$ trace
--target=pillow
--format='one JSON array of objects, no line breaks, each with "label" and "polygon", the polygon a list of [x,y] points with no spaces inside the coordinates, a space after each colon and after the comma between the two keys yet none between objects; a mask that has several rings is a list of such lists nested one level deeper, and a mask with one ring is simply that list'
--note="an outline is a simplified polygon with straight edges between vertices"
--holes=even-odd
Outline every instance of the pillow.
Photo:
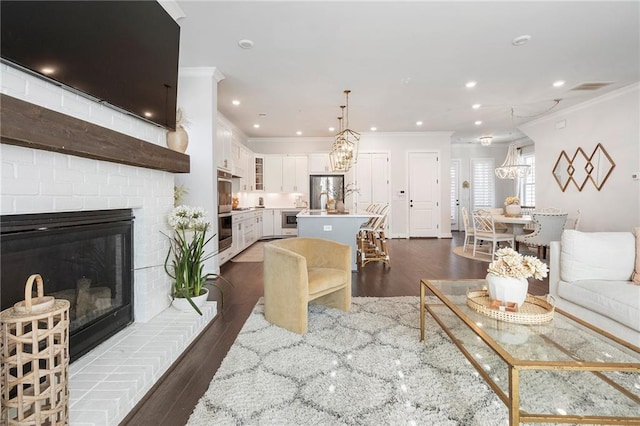
[{"label": "pillow", "polygon": [[635,255],[636,253],[635,262],[635,269],[632,275],[632,282],[637,285],[640,285],[640,227],[633,227],[633,233],[635,236],[636,243],[635,248]]},{"label": "pillow", "polygon": [[633,273],[636,259],[636,239],[631,232],[584,232],[573,230],[565,230],[562,235],[560,275],[563,281],[571,282],[582,280],[599,280],[630,281]]}]

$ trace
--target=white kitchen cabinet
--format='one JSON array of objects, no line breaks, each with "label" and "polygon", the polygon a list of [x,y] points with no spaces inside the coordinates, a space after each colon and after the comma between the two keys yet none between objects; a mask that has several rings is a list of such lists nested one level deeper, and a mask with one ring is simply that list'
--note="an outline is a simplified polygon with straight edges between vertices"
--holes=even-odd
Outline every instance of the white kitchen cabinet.
[{"label": "white kitchen cabinet", "polygon": [[273,156],[269,155],[264,157],[264,192],[282,192],[283,166],[283,157],[279,156]]},{"label": "white kitchen cabinet", "polygon": [[262,213],[262,223],[263,237],[270,237],[274,236],[274,210],[270,209],[265,209]]},{"label": "white kitchen cabinet", "polygon": [[357,200],[358,209],[363,209],[372,203],[389,203],[389,165],[387,153],[360,153],[355,167],[356,171],[355,176],[356,180],[355,184],[358,189]]},{"label": "white kitchen cabinet", "polygon": [[309,193],[308,170],[308,158],[305,156],[285,156],[282,160],[282,182],[283,192]]},{"label": "white kitchen cabinet", "polygon": [[216,135],[215,150],[216,158],[215,162],[217,167],[226,171],[232,172],[232,129],[222,120],[218,119],[216,122]]},{"label": "white kitchen cabinet", "polygon": [[236,167],[236,175],[240,177],[239,186],[240,191],[254,191],[253,162],[253,153],[247,148],[241,145],[239,151],[238,167]]},{"label": "white kitchen cabinet", "polygon": [[246,164],[242,164],[242,144],[236,141],[234,136],[232,144],[232,162],[233,166],[232,171],[233,176],[237,177],[241,177],[241,178],[246,176]]},{"label": "white kitchen cabinet", "polygon": [[328,153],[315,153],[313,154],[309,154],[308,158],[309,172],[311,174],[326,174],[332,172],[330,158]]},{"label": "white kitchen cabinet", "polygon": [[254,187],[255,191],[264,191],[264,157],[259,155],[254,155]]},{"label": "white kitchen cabinet", "polygon": [[282,232],[282,217],[281,215],[282,211],[278,209],[274,209],[273,212],[273,220],[274,236],[278,236],[283,235]]},{"label": "white kitchen cabinet", "polygon": [[254,215],[256,234],[256,240],[262,239],[263,235],[263,216],[264,212],[260,211],[256,211],[256,214]]}]

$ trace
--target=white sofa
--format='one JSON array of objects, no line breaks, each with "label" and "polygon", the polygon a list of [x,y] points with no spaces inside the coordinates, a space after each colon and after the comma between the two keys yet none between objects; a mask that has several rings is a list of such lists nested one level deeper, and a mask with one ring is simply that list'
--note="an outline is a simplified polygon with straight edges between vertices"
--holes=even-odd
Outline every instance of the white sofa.
[{"label": "white sofa", "polygon": [[551,242],[549,282],[549,293],[555,298],[557,307],[574,315],[614,335],[635,345],[640,347],[640,285],[635,285],[631,280],[635,265],[636,251],[635,236],[630,232],[582,232],[574,230],[564,230],[560,241]]}]

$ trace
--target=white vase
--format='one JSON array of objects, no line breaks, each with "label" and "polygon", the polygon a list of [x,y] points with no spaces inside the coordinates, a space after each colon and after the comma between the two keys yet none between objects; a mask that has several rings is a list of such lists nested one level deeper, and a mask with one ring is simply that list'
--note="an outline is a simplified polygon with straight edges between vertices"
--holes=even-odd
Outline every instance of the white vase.
[{"label": "white vase", "polygon": [[528,289],[528,283],[527,279],[523,278],[501,277],[493,274],[487,274],[486,279],[488,287],[489,297],[494,300],[501,300],[504,304],[507,302],[515,302],[520,308],[525,301]]},{"label": "white vase", "polygon": [[185,153],[188,146],[188,135],[184,128],[180,125],[176,126],[176,131],[168,131],[166,135],[168,148],[178,152]]},{"label": "white vase", "polygon": [[[179,298],[175,297],[173,300],[171,305],[176,309],[183,312],[196,312],[193,307],[186,298]],[[204,293],[198,296],[190,298],[199,309],[206,303],[208,296],[208,289],[204,288]]]},{"label": "white vase", "polygon": [[521,215],[521,206],[518,204],[511,204],[505,206],[505,211],[507,216],[517,216]]}]

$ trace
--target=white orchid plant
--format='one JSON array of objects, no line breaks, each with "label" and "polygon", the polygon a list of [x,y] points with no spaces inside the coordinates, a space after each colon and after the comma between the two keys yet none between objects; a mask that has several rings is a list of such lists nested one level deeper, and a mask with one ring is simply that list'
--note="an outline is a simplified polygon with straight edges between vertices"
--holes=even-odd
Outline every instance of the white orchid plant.
[{"label": "white orchid plant", "polygon": [[536,279],[541,280],[547,276],[549,267],[535,256],[525,256],[508,247],[496,250],[496,260],[490,263],[487,272],[500,277],[525,278],[533,277]]},{"label": "white orchid plant", "polygon": [[211,241],[215,234],[207,239],[206,234],[210,226],[205,209],[181,205],[174,208],[167,218],[169,226],[174,230],[173,236],[169,236],[170,246],[164,264],[165,271],[174,281],[172,297],[186,298],[193,308],[201,315],[203,314],[191,299],[204,293],[203,287],[207,278],[203,271],[205,261],[216,253],[205,254],[204,246]]}]

